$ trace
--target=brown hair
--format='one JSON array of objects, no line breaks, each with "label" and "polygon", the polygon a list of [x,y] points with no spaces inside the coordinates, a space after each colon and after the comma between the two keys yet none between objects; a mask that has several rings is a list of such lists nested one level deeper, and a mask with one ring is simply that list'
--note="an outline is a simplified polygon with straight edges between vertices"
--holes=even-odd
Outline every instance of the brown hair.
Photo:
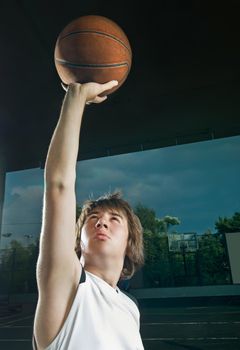
[{"label": "brown hair", "polygon": [[121,274],[120,279],[130,279],[134,274],[144,263],[143,231],[142,226],[138,217],[134,212],[129,203],[121,198],[121,191],[116,191],[118,192],[108,193],[100,197],[96,200],[86,200],[83,205],[81,213],[77,221],[76,226],[76,237],[75,252],[80,260],[81,254],[81,231],[87,217],[93,209],[100,208],[105,210],[114,209],[123,213],[127,219],[129,235],[128,236],[128,243],[127,245],[123,268]]}]

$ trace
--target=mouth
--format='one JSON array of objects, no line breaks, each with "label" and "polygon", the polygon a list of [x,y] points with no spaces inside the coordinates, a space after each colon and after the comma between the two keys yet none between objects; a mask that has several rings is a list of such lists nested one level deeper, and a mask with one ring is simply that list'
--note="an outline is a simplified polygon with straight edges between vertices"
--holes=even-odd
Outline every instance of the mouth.
[{"label": "mouth", "polygon": [[110,237],[104,233],[100,231],[99,230],[95,236],[96,239],[106,240],[111,238]]}]

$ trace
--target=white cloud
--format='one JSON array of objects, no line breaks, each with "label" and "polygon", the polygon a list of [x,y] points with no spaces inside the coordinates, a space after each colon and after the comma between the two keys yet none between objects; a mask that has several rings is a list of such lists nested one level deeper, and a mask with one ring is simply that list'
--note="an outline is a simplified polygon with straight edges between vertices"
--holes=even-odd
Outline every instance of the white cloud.
[{"label": "white cloud", "polygon": [[23,223],[28,222],[39,221],[41,214],[42,206],[43,190],[43,186],[37,185],[30,186],[24,187],[19,186],[13,187],[10,191],[10,199],[8,199],[8,205],[4,206],[3,215],[3,223],[11,223],[18,222]]},{"label": "white cloud", "polygon": [[[230,215],[239,208],[239,187],[238,183],[239,171],[239,137],[235,139],[225,139],[153,150],[78,162],[77,167],[77,179],[76,188],[77,200],[79,204],[90,197],[96,198],[107,191],[112,191],[117,188],[122,189],[124,197],[133,205],[139,202],[155,210],[159,217],[166,215],[179,216],[182,222],[197,227],[206,227],[213,224],[218,215]],[[3,223],[16,222],[41,222],[43,189],[42,170],[31,172],[17,173],[12,176],[6,189],[6,200],[3,213]],[[19,233],[23,225],[21,225],[17,228]]]}]

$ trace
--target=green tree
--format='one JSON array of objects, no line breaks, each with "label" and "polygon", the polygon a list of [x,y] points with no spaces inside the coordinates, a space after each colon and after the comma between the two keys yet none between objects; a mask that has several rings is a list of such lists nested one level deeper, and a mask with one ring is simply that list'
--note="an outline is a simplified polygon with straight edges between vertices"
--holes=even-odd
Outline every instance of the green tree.
[{"label": "green tree", "polygon": [[165,234],[168,234],[169,230],[170,227],[175,225],[179,225],[181,222],[179,218],[171,216],[166,216],[160,219],[157,219],[158,223],[161,225],[162,229]]},{"label": "green tree", "polygon": [[136,214],[139,218],[144,229],[150,230],[151,232],[160,233],[168,233],[170,226],[177,225],[178,225],[182,222],[176,217],[170,216],[166,216],[162,218],[157,218],[154,210],[146,207],[139,203],[135,208],[134,210]]},{"label": "green tree", "polygon": [[154,210],[146,207],[139,203],[135,208],[135,212],[138,216],[140,220],[143,227],[144,248],[145,252],[145,264],[143,268],[144,274],[144,282],[146,287],[157,287],[161,286],[172,285],[172,281],[171,266],[169,260],[168,243],[168,239],[166,234],[162,234],[167,232],[170,226],[180,223],[179,219],[169,216],[167,216],[161,219],[158,219]]},{"label": "green tree", "polygon": [[140,220],[144,230],[148,230],[152,232],[153,233],[158,233],[161,228],[162,227],[158,220],[157,220],[155,211],[144,206],[140,203],[138,204],[137,204],[134,210],[135,214],[139,217]]},{"label": "green tree", "polygon": [[229,218],[225,217],[219,217],[217,221],[215,223],[215,227],[217,231],[217,233],[221,234],[231,232],[240,232],[240,212],[235,212],[232,217]]},{"label": "green tree", "polygon": [[212,234],[210,230],[209,230],[199,238],[199,244],[198,259],[199,267],[201,275],[202,284],[208,285],[213,284],[225,284],[230,282],[230,278],[228,265],[226,257],[226,253],[225,248],[220,236],[217,234]]},{"label": "green tree", "polygon": [[1,281],[4,290],[9,293],[21,293],[36,292],[37,288],[36,283],[36,264],[38,253],[38,241],[36,241],[36,244],[31,243],[28,247],[24,247],[19,241],[13,240],[10,243],[10,249],[5,249],[1,255],[1,263],[0,267]]},{"label": "green tree", "polygon": [[144,236],[145,260],[145,264],[143,269],[144,273],[145,287],[156,287],[168,285],[170,284],[171,277],[170,266],[168,256],[168,245],[167,236],[163,236],[156,232],[152,232],[146,228],[144,231]]}]

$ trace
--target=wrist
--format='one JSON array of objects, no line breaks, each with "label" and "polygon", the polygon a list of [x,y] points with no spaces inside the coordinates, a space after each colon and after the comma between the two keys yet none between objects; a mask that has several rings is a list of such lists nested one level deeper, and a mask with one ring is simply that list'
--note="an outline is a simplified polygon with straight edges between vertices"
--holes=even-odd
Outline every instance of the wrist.
[{"label": "wrist", "polygon": [[81,102],[85,104],[87,100],[87,96],[83,87],[82,84],[76,83],[72,83],[68,85],[67,95],[71,100],[73,99],[77,102]]}]

